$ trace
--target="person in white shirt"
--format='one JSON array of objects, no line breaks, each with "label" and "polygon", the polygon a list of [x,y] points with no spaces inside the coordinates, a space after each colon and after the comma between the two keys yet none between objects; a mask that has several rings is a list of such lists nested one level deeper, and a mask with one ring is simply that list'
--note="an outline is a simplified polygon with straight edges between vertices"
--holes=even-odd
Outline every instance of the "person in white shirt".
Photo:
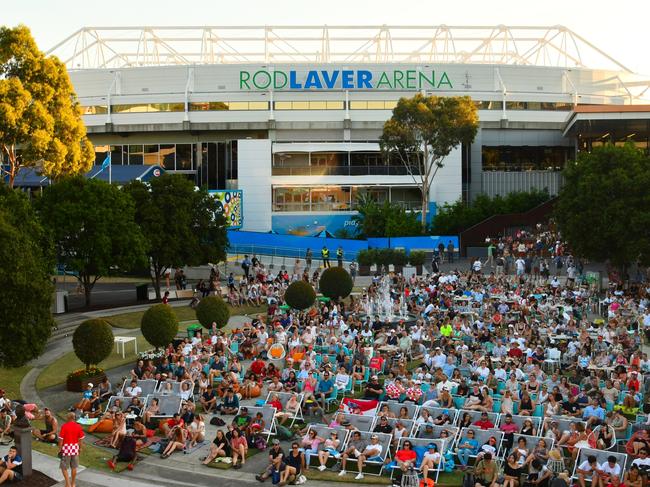
[{"label": "person in white shirt", "polygon": [[435,353],[433,357],[432,364],[434,369],[441,368],[446,364],[447,358],[445,354],[441,352],[441,350],[438,346],[435,351]]},{"label": "person in white shirt", "polygon": [[472,267],[473,272],[478,273],[480,273],[481,272],[482,264],[479,258],[477,257],[475,261],[473,262]]},{"label": "person in white shirt", "polygon": [[128,385],[125,390],[125,395],[128,397],[139,397],[142,393],[142,388],[137,385],[137,381],[136,380],[132,380],[129,387]]},{"label": "person in white shirt", "polygon": [[504,383],[507,379],[507,373],[503,367],[500,363],[494,371],[494,377],[498,380],[504,381]]},{"label": "person in white shirt", "polygon": [[615,456],[611,455],[607,457],[607,461],[601,464],[600,469],[603,473],[601,476],[601,485],[605,485],[609,483],[614,476],[621,478],[621,467],[617,464]]},{"label": "person in white shirt", "polygon": [[600,484],[600,475],[602,472],[598,463],[596,455],[589,455],[585,461],[584,461],[577,467],[576,472],[578,475],[578,482],[581,487],[586,487],[585,479],[590,478],[591,480],[591,486],[596,487]]},{"label": "person in white shirt", "polygon": [[519,257],[515,262],[516,274],[517,276],[521,276],[524,275],[525,269],[525,262],[523,258]]},{"label": "person in white shirt", "polygon": [[340,366],[338,372],[335,377],[335,383],[334,385],[337,390],[345,390],[350,380],[350,376],[347,372],[343,366]]}]

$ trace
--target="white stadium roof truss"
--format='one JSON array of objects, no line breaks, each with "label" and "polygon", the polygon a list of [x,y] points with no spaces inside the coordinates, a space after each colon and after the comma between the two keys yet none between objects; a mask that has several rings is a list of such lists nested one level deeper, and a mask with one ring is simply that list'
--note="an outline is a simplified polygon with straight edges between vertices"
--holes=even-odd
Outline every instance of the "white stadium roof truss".
[{"label": "white stadium roof truss", "polygon": [[628,68],[576,33],[563,26],[383,26],[192,26],[84,27],[54,46],[48,53],[58,56],[69,69],[100,69],[167,65],[285,63],[447,63],[521,65],[572,68],[596,68],[630,72]]}]

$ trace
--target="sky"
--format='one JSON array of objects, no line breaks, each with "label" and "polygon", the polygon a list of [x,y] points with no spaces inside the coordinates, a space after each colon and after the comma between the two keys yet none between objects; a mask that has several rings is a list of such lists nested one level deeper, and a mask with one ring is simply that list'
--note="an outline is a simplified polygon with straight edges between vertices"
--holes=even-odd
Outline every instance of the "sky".
[{"label": "sky", "polygon": [[33,34],[41,49],[46,50],[83,26],[179,25],[300,25],[304,24],[379,25],[445,24],[450,25],[564,25],[576,32],[635,72],[650,76],[650,55],[646,52],[650,42],[650,30],[647,26],[650,15],[650,0],[620,0],[616,1],[588,0],[444,0],[239,0],[111,0],[107,1],[86,0],[1,0],[2,14],[0,22],[5,25],[25,24],[32,29]]}]

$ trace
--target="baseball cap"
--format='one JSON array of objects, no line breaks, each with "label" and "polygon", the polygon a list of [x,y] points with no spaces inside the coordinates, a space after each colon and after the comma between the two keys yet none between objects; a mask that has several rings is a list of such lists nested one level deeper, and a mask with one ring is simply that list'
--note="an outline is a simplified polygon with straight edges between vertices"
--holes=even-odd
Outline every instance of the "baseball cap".
[{"label": "baseball cap", "polygon": [[371,439],[378,439],[378,435],[374,434],[371,436]]},{"label": "baseball cap", "polygon": [[87,385],[88,387],[93,388],[94,386],[94,384],[89,382]]},{"label": "baseball cap", "polygon": [[432,443],[428,444],[428,449],[431,449],[436,448],[438,447],[434,444],[436,443]]},{"label": "baseball cap", "polygon": [[444,409],[442,412],[442,414],[449,415],[449,411],[448,409]]}]

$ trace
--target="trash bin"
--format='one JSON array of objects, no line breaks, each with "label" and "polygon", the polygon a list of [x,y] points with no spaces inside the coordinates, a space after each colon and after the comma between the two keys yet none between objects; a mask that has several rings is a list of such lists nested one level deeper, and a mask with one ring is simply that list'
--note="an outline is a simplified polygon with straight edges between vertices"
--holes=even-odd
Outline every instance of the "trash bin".
[{"label": "trash bin", "polygon": [[68,291],[56,291],[54,300],[53,300],[51,308],[51,312],[55,314],[61,314],[67,312],[68,308],[67,304],[68,296]]},{"label": "trash bin", "polygon": [[148,284],[142,284],[136,286],[136,291],[137,301],[147,301],[149,300],[148,291]]},{"label": "trash bin", "polygon": [[193,324],[187,327],[188,338],[194,338],[197,334],[198,331],[199,333],[202,329],[202,325],[198,324]]}]

